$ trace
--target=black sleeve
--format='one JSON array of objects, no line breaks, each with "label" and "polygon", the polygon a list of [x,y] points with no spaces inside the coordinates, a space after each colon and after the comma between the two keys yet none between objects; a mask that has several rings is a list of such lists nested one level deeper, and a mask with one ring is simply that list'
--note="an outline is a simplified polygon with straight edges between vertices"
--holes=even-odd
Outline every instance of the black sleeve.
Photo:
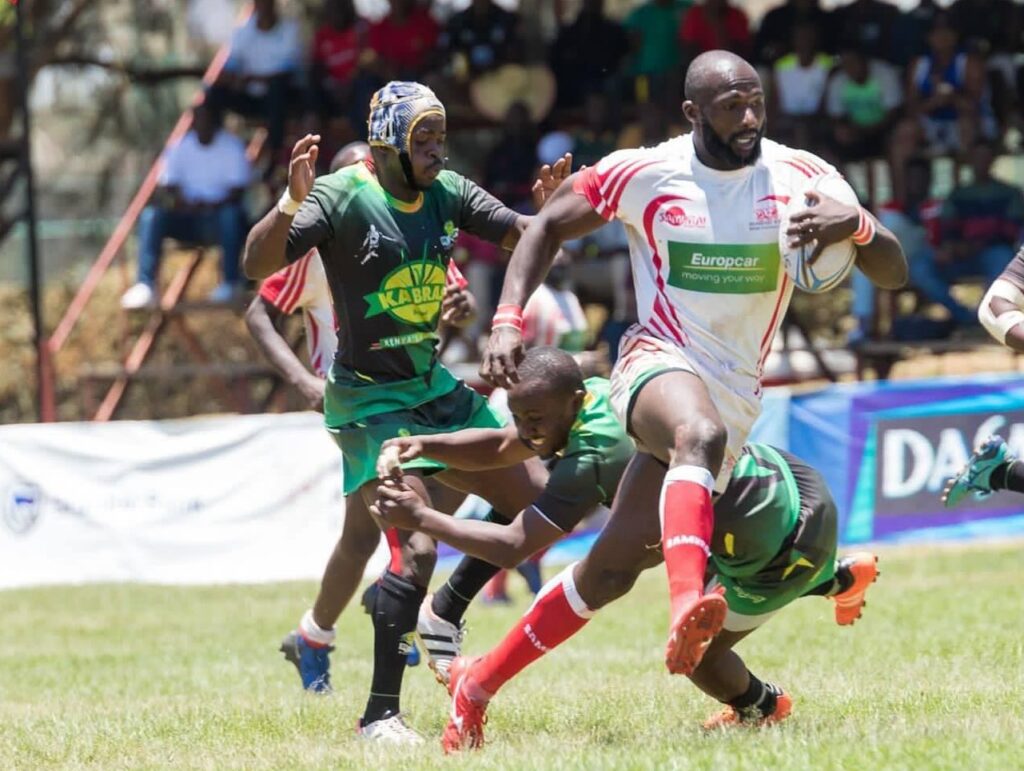
[{"label": "black sleeve", "polygon": [[499,200],[472,181],[464,177],[460,177],[461,206],[459,227],[489,242],[500,243],[519,216],[516,212],[502,204]]},{"label": "black sleeve", "polygon": [[317,248],[334,237],[334,228],[331,216],[335,208],[335,197],[330,189],[318,179],[295,215],[289,230],[286,249],[286,259],[289,264],[296,262],[313,248]]},{"label": "black sleeve", "polygon": [[600,485],[600,456],[590,453],[581,453],[558,460],[551,472],[545,489],[533,505],[544,517],[561,530],[568,532],[609,497]]}]

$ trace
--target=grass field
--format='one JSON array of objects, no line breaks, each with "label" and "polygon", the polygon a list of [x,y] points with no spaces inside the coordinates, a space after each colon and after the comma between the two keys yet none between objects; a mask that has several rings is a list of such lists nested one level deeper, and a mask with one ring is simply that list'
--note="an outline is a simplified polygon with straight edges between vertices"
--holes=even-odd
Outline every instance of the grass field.
[{"label": "grass field", "polygon": [[[294,672],[275,651],[280,638],[311,600],[312,584],[193,588],[118,585],[0,592],[0,769],[87,768],[325,769],[330,768],[638,769],[1021,768],[1024,682],[1024,543],[882,551],[882,577],[872,591],[864,618],[850,629],[835,626],[830,603],[817,597],[800,600],[740,647],[752,671],[787,688],[796,700],[792,719],[772,730],[702,735],[698,722],[717,706],[683,679],[667,676],[661,663],[667,613],[662,570],[644,575],[632,594],[597,617],[580,635],[512,681],[492,704],[484,751],[445,759],[436,740],[445,721],[446,698],[425,667],[408,671],[404,707],[430,740],[424,748],[389,753],[360,743],[352,733],[369,681],[371,628],[360,607],[344,614],[333,670],[336,695],[321,699],[301,693]],[[480,652],[498,640],[523,608],[471,608],[468,651]]]}]

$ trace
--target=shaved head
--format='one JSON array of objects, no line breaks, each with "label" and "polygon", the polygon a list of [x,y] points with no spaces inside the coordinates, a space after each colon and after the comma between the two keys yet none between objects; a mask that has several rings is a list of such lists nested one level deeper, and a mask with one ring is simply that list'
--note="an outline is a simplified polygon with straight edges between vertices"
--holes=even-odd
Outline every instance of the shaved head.
[{"label": "shaved head", "polygon": [[755,69],[740,56],[725,50],[712,50],[697,56],[688,67],[685,80],[685,100],[682,111],[694,128],[694,144],[699,160],[713,169],[732,170],[755,164],[760,154],[760,145],[765,129],[765,96],[760,79]]},{"label": "shaved head", "polygon": [[743,58],[731,52],[723,50],[713,50],[698,55],[688,67],[685,79],[685,98],[703,107],[716,96],[740,83],[755,83],[760,87],[760,79],[755,69]]}]

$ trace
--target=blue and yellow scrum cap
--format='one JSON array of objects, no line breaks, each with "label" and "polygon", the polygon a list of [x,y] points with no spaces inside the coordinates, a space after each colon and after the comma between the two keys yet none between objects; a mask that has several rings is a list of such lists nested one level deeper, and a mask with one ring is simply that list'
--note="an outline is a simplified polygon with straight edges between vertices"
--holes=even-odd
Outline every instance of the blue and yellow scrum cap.
[{"label": "blue and yellow scrum cap", "polygon": [[399,153],[410,153],[411,135],[419,121],[428,115],[446,116],[444,106],[431,89],[417,82],[391,81],[376,92],[371,99],[368,123],[368,141],[371,146],[392,148]]}]

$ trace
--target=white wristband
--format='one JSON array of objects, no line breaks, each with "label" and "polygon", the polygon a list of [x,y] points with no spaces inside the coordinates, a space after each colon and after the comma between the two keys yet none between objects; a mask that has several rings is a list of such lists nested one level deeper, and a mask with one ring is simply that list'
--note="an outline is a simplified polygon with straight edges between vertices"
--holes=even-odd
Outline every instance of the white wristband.
[{"label": "white wristband", "polygon": [[291,198],[288,188],[286,188],[277,203],[277,208],[280,213],[289,216],[294,216],[300,207],[301,205],[301,201],[296,201]]}]

